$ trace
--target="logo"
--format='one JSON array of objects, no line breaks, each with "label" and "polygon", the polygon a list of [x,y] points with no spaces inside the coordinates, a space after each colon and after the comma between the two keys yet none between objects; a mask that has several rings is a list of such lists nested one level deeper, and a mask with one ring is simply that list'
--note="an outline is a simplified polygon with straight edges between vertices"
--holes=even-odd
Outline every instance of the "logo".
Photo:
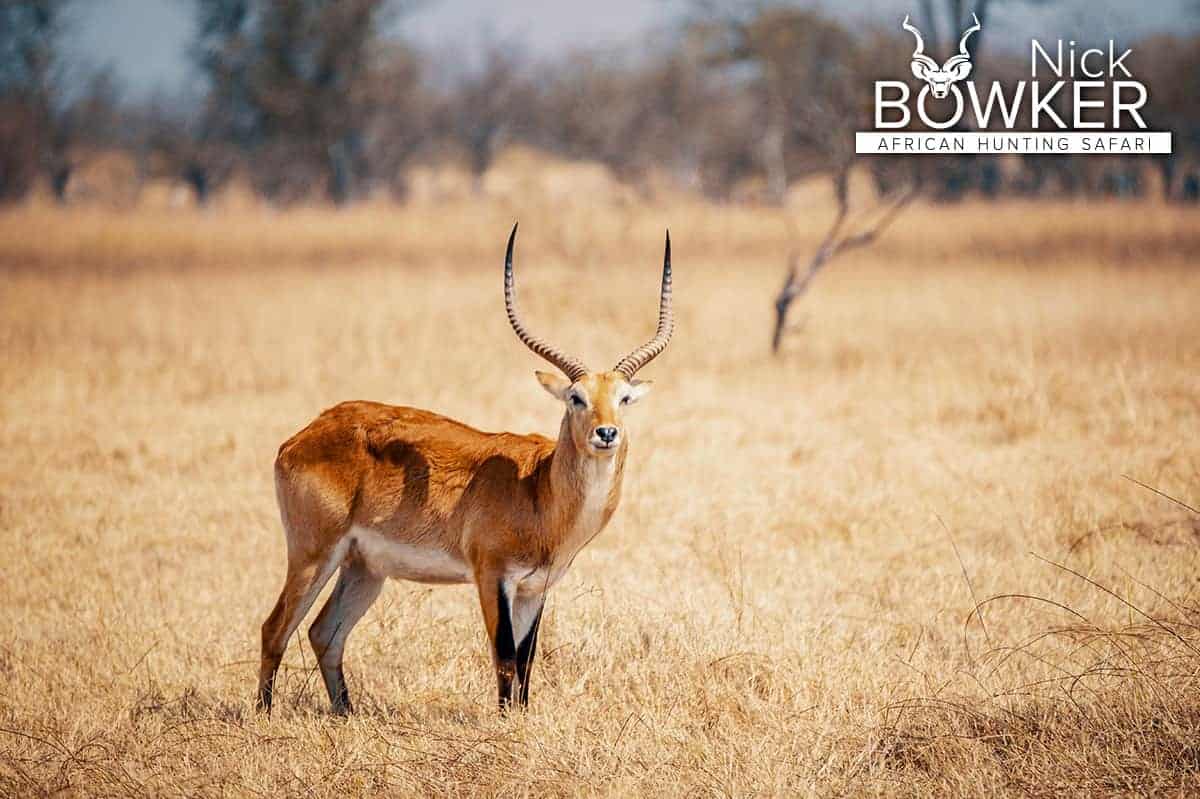
[{"label": "logo", "polygon": [[970,78],[974,69],[967,42],[983,28],[977,15],[971,15],[974,23],[962,33],[957,52],[941,64],[926,52],[923,36],[907,14],[900,26],[917,40],[910,62],[911,74],[925,84],[915,93],[904,80],[879,80],[874,85],[874,130],[856,132],[857,154],[1105,154],[1110,155],[1169,154],[1172,149],[1171,132],[1149,131],[1142,111],[1149,99],[1147,85],[1136,79],[1127,61],[1133,49],[1119,49],[1114,38],[1104,47],[1080,48],[1076,41],[1059,39],[1052,46],[1032,38],[1029,47],[1029,79],[990,82],[985,86]]},{"label": "logo", "polygon": [[968,77],[972,69],[967,43],[970,36],[983,28],[977,16],[973,14],[975,25],[964,32],[959,44],[959,53],[951,57],[942,65],[924,53],[924,42],[920,31],[910,23],[907,14],[902,24],[902,28],[912,33],[916,40],[917,45],[912,57],[911,68],[915,77],[926,82],[934,97],[941,100],[948,96],[951,85]]}]

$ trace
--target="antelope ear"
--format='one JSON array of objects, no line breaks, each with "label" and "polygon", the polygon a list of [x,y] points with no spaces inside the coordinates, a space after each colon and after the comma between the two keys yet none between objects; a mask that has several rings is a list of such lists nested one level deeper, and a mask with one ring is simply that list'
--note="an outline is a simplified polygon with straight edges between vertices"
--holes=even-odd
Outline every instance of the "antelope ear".
[{"label": "antelope ear", "polygon": [[535,374],[539,382],[546,391],[552,396],[561,401],[565,401],[566,395],[572,384],[570,380],[561,374],[540,371],[536,371]]},{"label": "antelope ear", "polygon": [[653,381],[646,380],[646,381],[635,379],[630,382],[630,390],[628,396],[630,405],[639,401],[650,392]]}]

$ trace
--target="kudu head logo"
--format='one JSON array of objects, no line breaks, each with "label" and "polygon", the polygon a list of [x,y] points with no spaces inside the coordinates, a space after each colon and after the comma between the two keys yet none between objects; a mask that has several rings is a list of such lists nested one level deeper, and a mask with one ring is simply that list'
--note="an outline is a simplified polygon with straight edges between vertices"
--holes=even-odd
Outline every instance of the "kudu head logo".
[{"label": "kudu head logo", "polygon": [[975,24],[964,32],[959,44],[959,53],[952,56],[940,66],[934,59],[924,53],[924,43],[920,31],[909,23],[909,16],[905,17],[902,27],[913,34],[916,39],[917,45],[912,57],[911,68],[914,75],[927,83],[934,97],[939,99],[947,97],[953,84],[968,77],[972,69],[967,43],[970,36],[982,28],[977,16],[973,14]]}]

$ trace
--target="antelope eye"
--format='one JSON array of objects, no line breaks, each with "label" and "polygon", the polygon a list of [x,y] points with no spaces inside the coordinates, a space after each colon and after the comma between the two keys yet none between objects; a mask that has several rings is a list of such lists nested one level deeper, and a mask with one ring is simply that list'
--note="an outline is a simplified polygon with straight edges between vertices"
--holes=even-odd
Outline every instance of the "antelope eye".
[{"label": "antelope eye", "polygon": [[570,398],[570,402],[572,406],[577,409],[581,409],[586,407],[586,403],[582,397],[577,394],[573,394]]},{"label": "antelope eye", "polygon": [[620,401],[620,405],[629,405],[631,400],[631,395],[624,395]]}]

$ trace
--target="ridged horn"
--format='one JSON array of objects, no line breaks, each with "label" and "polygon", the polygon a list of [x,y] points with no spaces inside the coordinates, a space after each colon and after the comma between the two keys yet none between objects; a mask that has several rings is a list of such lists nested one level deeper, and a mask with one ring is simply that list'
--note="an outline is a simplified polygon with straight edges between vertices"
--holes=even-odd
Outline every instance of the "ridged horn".
[{"label": "ridged horn", "polygon": [[655,336],[649,341],[626,356],[614,367],[614,371],[620,372],[626,379],[632,379],[635,374],[664,350],[670,340],[674,327],[674,319],[672,307],[672,283],[670,239],[668,230],[666,236],[664,262],[662,276],[658,324]]},{"label": "ridged horn", "polygon": [[567,355],[538,337],[529,332],[522,321],[516,303],[513,270],[513,251],[518,225],[514,224],[506,249],[504,276],[504,292],[507,317],[518,338],[532,351],[559,369],[573,382],[588,373],[588,368],[578,359]]}]

